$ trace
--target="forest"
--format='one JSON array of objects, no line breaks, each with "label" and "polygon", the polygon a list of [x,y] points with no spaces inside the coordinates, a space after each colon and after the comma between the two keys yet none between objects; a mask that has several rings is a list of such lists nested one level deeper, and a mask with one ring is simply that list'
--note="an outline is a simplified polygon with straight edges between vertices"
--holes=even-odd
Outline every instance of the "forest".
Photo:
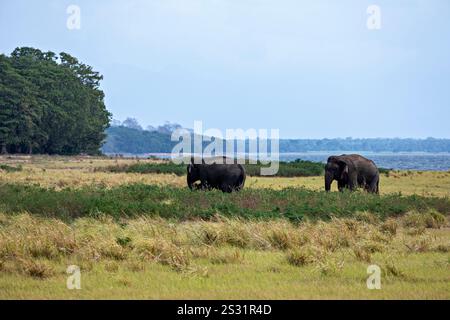
[{"label": "forest", "polygon": [[101,74],[93,70],[91,66],[79,62],[77,58],[63,52],[58,55],[50,51],[46,52],[29,47],[21,47],[14,50],[10,56],[0,54],[0,153],[50,154],[97,154],[106,136],[105,131],[109,125],[111,114],[107,111],[104,101],[104,94],[100,87],[100,82],[103,78]]},{"label": "forest", "polygon": [[[450,139],[445,139],[429,138],[425,139],[383,138],[352,138],[317,139],[280,139],[279,146],[281,153],[296,152],[345,150],[377,152],[450,152]],[[145,130],[139,125],[136,119],[129,118],[122,123],[116,120],[111,127],[106,130],[107,136],[106,142],[102,148],[103,153],[116,154],[171,153],[172,148],[179,142],[175,141],[171,141],[171,134],[170,130],[176,129],[182,126],[175,124],[166,125],[155,128],[151,127]],[[270,147],[270,140],[267,145]]]}]

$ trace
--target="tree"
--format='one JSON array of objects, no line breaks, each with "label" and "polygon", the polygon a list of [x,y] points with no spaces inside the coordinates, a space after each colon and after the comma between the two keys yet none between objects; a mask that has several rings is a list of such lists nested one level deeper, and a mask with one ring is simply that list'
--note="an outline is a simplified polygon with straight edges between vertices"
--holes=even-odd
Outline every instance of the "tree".
[{"label": "tree", "polygon": [[104,93],[98,88],[103,77],[91,67],[81,63],[75,58],[66,53],[62,53],[58,56],[52,52],[43,52],[37,49],[26,47],[15,49],[10,57],[0,56],[0,152],[34,152],[56,154],[98,153],[100,148],[106,137],[104,131],[108,128],[111,115],[106,109],[104,102]]},{"label": "tree", "polygon": [[123,121],[122,125],[128,128],[134,129],[142,131],[143,129],[139,123],[135,118],[128,118],[124,121]]}]

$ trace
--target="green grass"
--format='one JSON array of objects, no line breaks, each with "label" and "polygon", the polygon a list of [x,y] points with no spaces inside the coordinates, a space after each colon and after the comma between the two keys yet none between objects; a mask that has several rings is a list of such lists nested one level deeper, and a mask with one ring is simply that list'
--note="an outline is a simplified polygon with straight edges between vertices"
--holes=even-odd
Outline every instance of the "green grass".
[{"label": "green grass", "polygon": [[19,172],[23,170],[23,169],[21,165],[17,166],[12,166],[4,164],[0,164],[0,170],[2,170],[8,172],[8,173],[13,172]]},{"label": "green grass", "polygon": [[[99,171],[136,173],[149,174],[154,173],[158,174],[165,173],[171,173],[180,176],[186,175],[186,165],[182,164],[178,165],[171,162],[166,162],[162,163],[139,163],[127,165],[116,165],[98,169]],[[291,162],[279,162],[279,170],[275,176],[284,177],[299,177],[318,176],[323,174],[324,170],[324,164],[316,162],[298,160]],[[261,176],[260,172],[262,167],[268,167],[258,162],[258,164],[245,164],[246,171],[247,175],[254,176]]]},{"label": "green grass", "polygon": [[[118,262],[116,270],[107,271],[105,267],[106,263],[98,263],[89,271],[81,270],[81,290],[68,290],[65,285],[67,277],[65,270],[72,261],[64,261],[53,264],[57,275],[45,280],[26,277],[16,274],[3,274],[0,278],[0,299],[449,299],[448,269],[449,265],[441,255],[433,253],[398,258],[398,264],[407,275],[414,275],[406,278],[392,276],[382,273],[382,290],[368,290],[366,286],[367,272],[367,264],[354,261],[347,261],[338,275],[324,275],[314,265],[300,268],[288,265],[280,253],[246,251],[244,261],[239,264],[213,264],[206,262],[200,263],[209,269],[207,276],[189,275],[176,273],[161,265],[148,265],[145,270],[137,272],[129,269],[125,262]],[[424,267],[424,263],[429,266],[433,266],[433,273]]]},{"label": "green grass", "polygon": [[165,174],[169,173],[174,174],[178,176],[186,175],[186,165],[181,165],[175,164],[171,162],[165,163],[140,163],[120,165],[114,165],[96,169],[98,171],[103,171],[116,173],[121,172],[130,173],[153,174]]},{"label": "green grass", "polygon": [[289,188],[280,190],[262,189],[245,189],[239,193],[225,194],[219,191],[203,192],[190,190],[186,188],[164,187],[153,185],[136,184],[124,185],[108,189],[97,187],[85,187],[77,189],[66,188],[59,191],[36,186],[0,184],[0,210],[7,212],[26,212],[47,216],[71,218],[83,216],[96,216],[104,214],[118,218],[144,215],[178,219],[188,219],[199,218],[208,219],[217,215],[233,217],[269,219],[276,218],[284,218],[294,222],[306,219],[319,220],[327,220],[333,217],[351,217],[360,212],[367,211],[381,218],[396,216],[411,211],[423,211],[431,208],[445,215],[450,215],[450,202],[449,198],[425,197],[416,195],[404,196],[393,194],[380,196],[358,192],[330,193],[313,191],[301,188]]},{"label": "green grass", "polygon": [[[186,165],[182,164],[178,165],[171,162],[165,162],[161,163],[140,163],[120,165],[114,165],[95,169],[98,171],[118,173],[121,172],[130,173],[153,174],[174,174],[178,176],[186,175]],[[306,161],[304,160],[298,159],[291,162],[279,162],[279,171],[273,176],[278,177],[307,177],[320,176],[324,174],[324,164],[319,162]],[[259,162],[256,164],[244,164],[247,175],[256,177],[261,176],[261,167],[268,167]],[[379,168],[380,173],[389,175],[390,169]]]}]

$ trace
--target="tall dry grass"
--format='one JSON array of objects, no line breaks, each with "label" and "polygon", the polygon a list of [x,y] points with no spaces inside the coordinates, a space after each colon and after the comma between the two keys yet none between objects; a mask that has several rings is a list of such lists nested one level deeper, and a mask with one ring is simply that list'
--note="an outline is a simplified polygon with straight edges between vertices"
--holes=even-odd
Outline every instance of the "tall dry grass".
[{"label": "tall dry grass", "polygon": [[[341,268],[342,261],[336,259],[334,253],[339,252],[348,257],[364,262],[371,262],[377,254],[406,254],[431,251],[448,252],[450,245],[448,234],[444,237],[436,237],[429,233],[429,228],[439,228],[448,226],[448,220],[433,210],[422,214],[418,223],[414,212],[399,219],[392,219],[382,222],[370,222],[359,219],[334,219],[328,222],[321,221],[295,224],[282,220],[265,221],[230,219],[219,216],[213,221],[190,221],[173,223],[169,220],[144,217],[116,221],[108,217],[90,218],[80,218],[69,224],[56,219],[36,217],[26,213],[15,215],[0,214],[0,267],[2,271],[23,273],[34,277],[43,278],[50,276],[56,272],[49,266],[48,261],[68,260],[80,265],[86,269],[91,269],[97,262],[106,262],[109,269],[114,271],[117,263],[124,263],[132,270],[142,270],[155,263],[167,266],[178,272],[205,272],[196,264],[197,259],[205,259],[213,264],[240,263],[245,259],[245,249],[283,252],[287,263],[297,266],[314,265],[324,274],[331,274]],[[425,229],[419,234],[409,232],[424,223]]]}]

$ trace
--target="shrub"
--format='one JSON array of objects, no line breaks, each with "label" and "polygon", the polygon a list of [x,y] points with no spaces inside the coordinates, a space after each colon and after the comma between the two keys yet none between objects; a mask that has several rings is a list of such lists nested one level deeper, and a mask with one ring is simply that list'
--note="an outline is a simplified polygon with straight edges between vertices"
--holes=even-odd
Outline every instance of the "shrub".
[{"label": "shrub", "polygon": [[[313,220],[329,220],[333,217],[344,217],[361,216],[361,212],[369,212],[375,221],[409,212],[414,213],[404,222],[409,225],[420,224],[425,218],[417,212],[426,212],[426,226],[443,226],[445,218],[442,214],[450,212],[450,202],[447,198],[412,196],[403,196],[392,194],[380,196],[362,193],[317,192],[301,188],[289,188],[280,190],[262,189],[245,189],[240,192],[225,194],[219,191],[201,192],[193,192],[186,188],[164,187],[154,185],[134,184],[107,189],[99,187],[86,187],[74,190],[68,188],[60,190],[48,189],[35,186],[0,184],[0,207],[6,212],[17,213],[24,212],[67,219],[71,219],[83,216],[98,217],[107,215],[117,219],[134,216],[147,216],[178,219],[191,219],[195,218],[212,219],[217,215],[228,217],[239,217],[243,219],[272,219],[277,218],[286,219],[292,222],[300,222],[306,219]],[[247,241],[235,239],[238,235],[229,240]],[[245,236],[246,230],[242,230]]]},{"label": "shrub", "polygon": [[20,165],[16,167],[15,166],[11,166],[4,164],[0,164],[0,170],[6,171],[8,173],[15,172],[19,172],[23,170],[23,167]]},{"label": "shrub", "polygon": [[382,232],[387,233],[393,236],[396,235],[398,227],[398,224],[396,220],[391,218],[389,218],[381,224],[380,229]]},{"label": "shrub", "polygon": [[313,248],[309,246],[308,246],[297,249],[289,250],[286,255],[286,256],[288,263],[294,266],[303,266],[316,262],[318,259],[318,248]]},{"label": "shrub", "polygon": [[[119,165],[97,168],[96,171],[118,172],[135,173],[147,174],[151,173],[162,174],[174,174],[178,176],[186,175],[186,164],[175,164],[171,162],[161,162],[159,163],[139,163],[128,165]],[[316,162],[304,161],[299,159],[292,162],[279,162],[279,170],[276,176],[289,177],[295,177],[318,176],[322,175],[324,171],[324,164]],[[248,176],[260,176],[261,168],[266,166],[259,162],[256,164],[244,164]]]},{"label": "shrub", "polygon": [[403,221],[404,226],[418,229],[425,228],[441,228],[447,224],[447,220],[445,216],[434,209],[430,209],[423,213],[415,211],[410,212],[404,216]]},{"label": "shrub", "polygon": [[190,264],[190,260],[188,255],[186,251],[179,247],[163,239],[152,239],[152,240],[139,243],[137,246],[137,250],[143,258],[152,260],[161,264],[170,266],[173,270],[178,271],[183,271],[187,269]]},{"label": "shrub", "polygon": [[46,263],[35,259],[27,259],[19,258],[17,261],[19,270],[23,273],[32,277],[42,279],[47,278],[53,275],[54,271],[52,267]]}]

